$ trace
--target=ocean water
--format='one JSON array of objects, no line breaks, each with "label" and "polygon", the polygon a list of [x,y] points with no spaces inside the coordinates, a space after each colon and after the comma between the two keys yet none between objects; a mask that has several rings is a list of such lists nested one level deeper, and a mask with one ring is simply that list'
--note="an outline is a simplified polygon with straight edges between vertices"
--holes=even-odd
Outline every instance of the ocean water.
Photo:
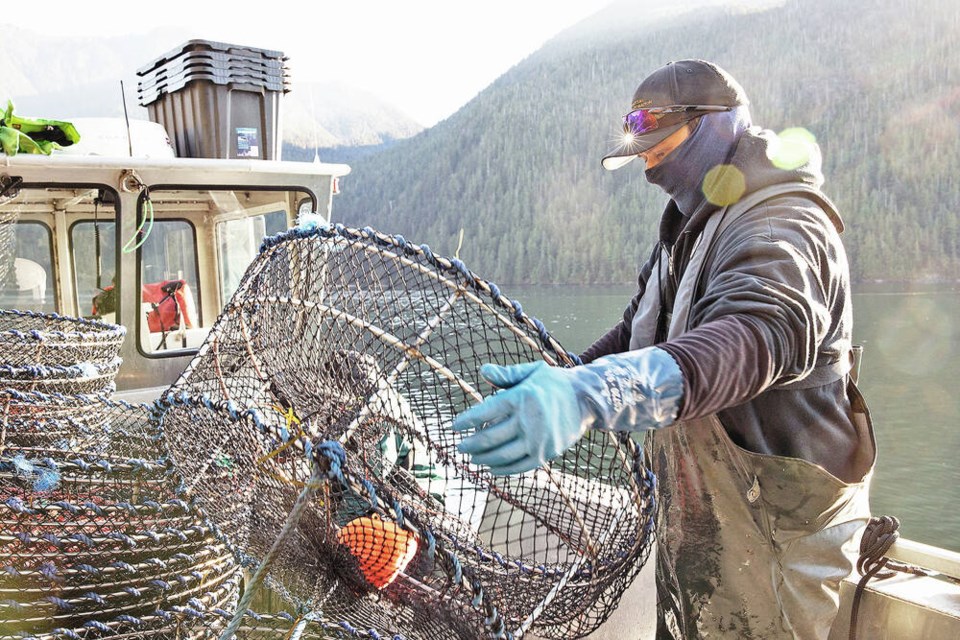
[{"label": "ocean water", "polygon": [[[879,450],[871,500],[873,514],[898,516],[903,537],[960,552],[960,350],[960,285],[871,284],[854,287],[854,342],[864,347],[859,383],[873,418]],[[566,349],[579,353],[618,321],[634,290],[628,286],[552,287],[501,287],[505,295],[521,302],[526,314],[539,318]]]}]

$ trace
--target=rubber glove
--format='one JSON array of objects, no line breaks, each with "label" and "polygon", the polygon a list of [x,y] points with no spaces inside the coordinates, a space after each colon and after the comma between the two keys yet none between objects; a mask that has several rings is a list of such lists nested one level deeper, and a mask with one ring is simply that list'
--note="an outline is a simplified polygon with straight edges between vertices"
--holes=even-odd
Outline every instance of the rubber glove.
[{"label": "rubber glove", "polygon": [[490,364],[482,365],[480,372],[485,379],[501,390],[456,417],[451,428],[457,431],[476,431],[460,443],[459,450],[470,455],[472,463],[489,466],[493,475],[509,475],[531,470],[562,454],[579,440],[588,429],[635,431],[655,429],[673,424],[679,412],[683,394],[683,375],[678,365],[667,352],[655,346],[604,357],[585,365],[572,368],[551,367],[544,362],[528,363],[504,367]]}]

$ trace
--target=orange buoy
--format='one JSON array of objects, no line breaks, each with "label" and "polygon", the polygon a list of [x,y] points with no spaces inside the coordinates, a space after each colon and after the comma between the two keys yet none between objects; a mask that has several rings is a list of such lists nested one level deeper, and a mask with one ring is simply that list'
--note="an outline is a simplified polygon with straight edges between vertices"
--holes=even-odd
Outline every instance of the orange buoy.
[{"label": "orange buoy", "polygon": [[337,535],[339,542],[347,547],[358,562],[361,571],[368,582],[378,589],[382,589],[392,583],[400,572],[405,568],[415,555],[418,547],[417,540],[412,533],[399,527],[394,522],[384,521],[374,515],[355,518],[340,529]]}]

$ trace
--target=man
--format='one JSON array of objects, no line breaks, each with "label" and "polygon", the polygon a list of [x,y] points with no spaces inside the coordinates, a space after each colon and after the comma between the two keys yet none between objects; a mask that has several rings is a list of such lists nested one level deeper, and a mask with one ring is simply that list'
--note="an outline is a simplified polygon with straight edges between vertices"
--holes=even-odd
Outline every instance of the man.
[{"label": "man", "polygon": [[837,611],[839,583],[851,570],[859,531],[869,518],[868,485],[875,456],[873,434],[864,402],[851,380],[851,314],[848,266],[839,235],[843,225],[832,203],[821,193],[820,152],[814,143],[793,143],[752,125],[743,87],[715,64],[698,60],[680,60],[656,70],[639,85],[624,121],[624,143],[602,161],[612,171],[639,157],[646,163],[646,179],[671,196],[660,220],[659,241],[639,275],[639,289],[618,324],[583,353],[585,365],[563,370],[539,362],[508,367],[484,366],[483,375],[502,390],[457,417],[454,429],[477,431],[462,441],[461,449],[496,474],[524,473],[563,453],[589,429],[645,430],[647,461],[658,477],[658,638],[826,638]]}]

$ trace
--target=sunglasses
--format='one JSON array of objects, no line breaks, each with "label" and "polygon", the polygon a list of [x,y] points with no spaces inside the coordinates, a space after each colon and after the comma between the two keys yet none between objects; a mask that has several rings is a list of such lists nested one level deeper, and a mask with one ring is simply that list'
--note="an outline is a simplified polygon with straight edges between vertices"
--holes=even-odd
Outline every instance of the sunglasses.
[{"label": "sunglasses", "polygon": [[[709,105],[675,105],[671,106],[636,109],[623,116],[623,128],[625,133],[636,135],[646,134],[659,128],[661,119],[668,115],[675,114],[681,114],[692,117],[694,114],[711,112],[730,111],[732,107]],[[682,121],[689,118],[670,119],[673,120]]]}]

